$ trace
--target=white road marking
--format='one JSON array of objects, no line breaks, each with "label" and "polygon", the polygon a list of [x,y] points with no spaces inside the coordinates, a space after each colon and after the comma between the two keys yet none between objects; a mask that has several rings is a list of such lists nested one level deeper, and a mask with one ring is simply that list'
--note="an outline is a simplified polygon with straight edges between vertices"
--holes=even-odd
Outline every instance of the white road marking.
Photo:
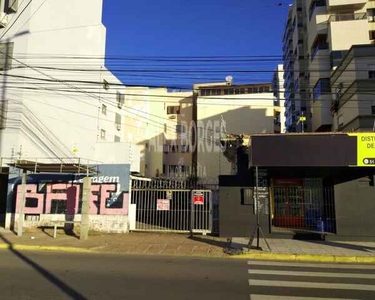
[{"label": "white road marking", "polygon": [[266,261],[248,261],[248,265],[256,265],[269,266],[273,266],[292,267],[296,267],[317,268],[322,268],[343,269],[358,269],[362,270],[367,269],[374,269],[375,271],[375,265],[362,265],[356,264],[358,265],[350,264],[336,264],[306,263],[282,262]]},{"label": "white road marking", "polygon": [[318,277],[322,277],[345,278],[350,278],[371,279],[375,279],[375,274],[352,273],[342,273],[320,272],[297,271],[264,270],[256,269],[249,269],[248,272],[249,274],[258,275],[271,275],[294,276],[299,276]]},{"label": "white road marking", "polygon": [[355,299],[351,299],[333,298],[329,298],[311,297],[298,297],[282,296],[264,295],[250,295],[250,300],[357,300]]},{"label": "white road marking", "polygon": [[375,291],[375,285],[357,284],[350,284],[332,283],[310,282],[287,281],[265,280],[257,280],[249,279],[249,286],[257,286],[278,287],[301,288],[306,288],[327,289],[350,290],[371,291]]}]

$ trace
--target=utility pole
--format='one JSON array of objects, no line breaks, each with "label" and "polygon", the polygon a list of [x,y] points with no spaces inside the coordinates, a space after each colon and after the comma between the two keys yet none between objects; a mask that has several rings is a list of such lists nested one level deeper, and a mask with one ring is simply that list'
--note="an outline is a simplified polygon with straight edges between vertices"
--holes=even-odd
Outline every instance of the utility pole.
[{"label": "utility pole", "polygon": [[23,170],[22,176],[21,195],[21,201],[19,204],[19,211],[18,224],[17,233],[18,237],[22,237],[23,231],[24,211],[26,195],[26,191],[27,175],[27,171],[25,170]]},{"label": "utility pole", "polygon": [[194,88],[193,92],[192,101],[192,126],[190,126],[192,129],[191,135],[192,153],[192,174],[193,178],[197,178],[198,174],[197,170],[198,168],[198,137],[197,139],[198,134],[197,115],[197,103],[198,93]]}]

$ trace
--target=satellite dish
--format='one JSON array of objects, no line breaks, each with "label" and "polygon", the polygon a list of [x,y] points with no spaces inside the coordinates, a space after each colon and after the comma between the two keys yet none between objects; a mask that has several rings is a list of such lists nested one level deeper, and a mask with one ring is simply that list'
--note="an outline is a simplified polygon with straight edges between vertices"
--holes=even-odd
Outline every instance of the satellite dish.
[{"label": "satellite dish", "polygon": [[225,79],[227,82],[232,83],[233,81],[233,77],[231,76],[227,76]]}]

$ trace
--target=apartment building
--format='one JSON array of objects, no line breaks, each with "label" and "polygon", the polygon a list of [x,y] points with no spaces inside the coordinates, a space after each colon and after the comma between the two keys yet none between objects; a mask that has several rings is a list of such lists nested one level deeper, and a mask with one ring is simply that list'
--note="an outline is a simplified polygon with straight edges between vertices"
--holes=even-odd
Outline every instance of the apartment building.
[{"label": "apartment building", "polygon": [[[111,163],[131,163],[134,171],[139,170],[139,152],[136,145],[129,142],[122,133],[129,130],[124,125],[126,106],[126,87],[104,65],[106,37],[106,29],[102,23],[102,0],[62,1],[50,1],[34,0],[30,3],[19,1],[1,1],[0,28],[0,67],[3,74],[0,78],[1,121],[0,134],[0,157],[45,158],[81,157],[91,161],[97,161]],[[143,113],[143,119],[148,118]],[[116,142],[116,146],[109,145]]]},{"label": "apartment building", "polygon": [[[274,73],[272,85],[273,93],[276,99],[275,106],[275,114],[276,112],[275,121],[275,131],[277,130],[276,127],[279,126],[278,132],[283,133],[287,132],[286,131],[286,113],[285,102],[284,75],[284,68],[282,64],[279,64]],[[276,111],[277,108],[279,108],[279,111]]]},{"label": "apartment building", "polygon": [[371,131],[375,130],[375,101],[374,97],[375,91],[375,45],[354,45],[349,51],[331,76],[331,81],[333,96],[333,100],[331,106],[331,114],[333,118],[333,130],[349,132],[354,131]]},{"label": "apartment building", "polygon": [[283,50],[284,86],[285,90],[284,94],[285,98],[285,124],[287,132],[296,132],[307,131],[309,127],[310,122],[299,122],[300,117],[306,116],[306,114],[309,109],[308,76],[307,40],[306,21],[307,23],[305,0],[295,0],[293,4],[289,6],[287,20],[283,36]]},{"label": "apartment building", "polygon": [[[314,0],[300,1],[296,0],[290,8],[287,22],[286,33],[290,27],[290,22],[299,15],[294,16],[295,8],[299,9],[302,13],[302,32],[304,32],[305,52],[300,56],[294,56],[296,61],[300,62],[303,56],[303,62],[307,62],[307,70],[301,67],[300,70],[308,82],[306,95],[308,99],[306,103],[306,112],[307,122],[311,131],[330,131],[337,128],[334,123],[335,122],[331,112],[331,103],[336,97],[332,87],[331,76],[353,45],[366,45],[374,43],[375,39],[374,21],[375,11],[375,1],[371,0]],[[299,106],[288,110],[288,103],[287,105],[287,119],[293,119],[294,115],[298,115]],[[284,66],[289,63],[288,57],[284,55]],[[284,48],[289,41],[284,35]],[[298,83],[293,91],[297,91]],[[291,72],[296,70],[295,65]]]},{"label": "apartment building", "polygon": [[[197,165],[198,177],[204,177],[213,182],[217,182],[219,175],[228,175],[237,173],[236,165],[234,165],[225,158],[220,140],[224,139],[229,135],[236,135],[256,133],[275,133],[275,128],[279,127],[274,105],[276,98],[273,93],[271,83],[257,84],[233,85],[231,81],[226,82],[212,83],[208,84],[204,83],[194,85],[194,91],[197,95],[198,149]],[[275,127],[275,116],[277,121]]]}]

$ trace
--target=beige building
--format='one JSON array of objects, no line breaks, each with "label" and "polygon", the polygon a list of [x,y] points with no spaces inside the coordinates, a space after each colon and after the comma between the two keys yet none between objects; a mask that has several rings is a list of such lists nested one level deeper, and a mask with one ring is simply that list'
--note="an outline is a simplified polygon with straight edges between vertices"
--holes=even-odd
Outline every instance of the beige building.
[{"label": "beige building", "polygon": [[[275,99],[270,84],[233,85],[229,82],[216,83],[194,84],[194,92],[169,92],[166,88],[152,89],[144,87],[126,88],[125,104],[128,111],[124,119],[126,131],[124,139],[131,141],[140,147],[141,155],[141,162],[140,173],[148,177],[160,176],[171,177],[189,177],[193,171],[193,160],[195,145],[197,149],[197,176],[210,182],[217,183],[219,175],[231,174],[235,171],[225,157],[219,140],[229,134],[256,133],[275,133],[275,112],[274,105]],[[194,100],[196,100],[197,114],[197,132],[196,145],[193,140],[194,119],[193,106]],[[143,119],[138,116],[143,113],[148,117]]]},{"label": "beige building", "polygon": [[[306,98],[301,95],[302,102],[306,102],[306,112],[307,122],[311,131],[330,131],[336,128],[331,113],[331,102],[334,95],[330,81],[331,75],[353,45],[365,45],[374,43],[375,39],[375,1],[371,0],[308,0],[304,1],[296,0],[289,10],[287,26],[292,33],[289,34],[294,38],[284,38],[284,48],[291,42],[293,46],[295,42],[294,35],[302,33],[299,43],[304,46],[290,51],[294,58],[293,70],[295,77],[297,73],[308,81]],[[286,99],[289,88],[292,94],[297,94],[299,85],[296,81],[290,82],[286,77]],[[287,118],[294,115],[298,122],[298,106],[289,111],[287,105]],[[301,27],[298,33],[293,34],[293,29],[294,20],[301,20]],[[299,66],[300,62],[307,63],[307,68]],[[284,62],[288,64],[288,59],[284,56]]]},{"label": "beige building", "polygon": [[227,82],[204,84],[198,84],[194,85],[194,90],[197,94],[198,147],[198,177],[203,177],[214,182],[218,181],[218,175],[227,175],[234,174],[236,170],[223,154],[222,146],[219,141],[224,138],[229,134],[275,133],[275,111],[274,106],[275,98],[270,83],[260,84],[234,85],[229,81]]}]

